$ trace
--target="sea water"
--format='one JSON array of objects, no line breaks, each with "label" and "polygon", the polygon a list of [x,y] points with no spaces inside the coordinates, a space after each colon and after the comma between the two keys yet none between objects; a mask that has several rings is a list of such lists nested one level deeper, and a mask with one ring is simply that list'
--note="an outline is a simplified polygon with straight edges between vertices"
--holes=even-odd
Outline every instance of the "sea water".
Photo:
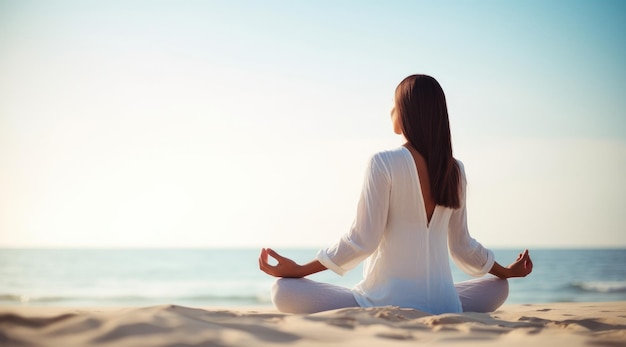
[{"label": "sea water", "polygon": [[[274,279],[258,270],[259,249],[87,249],[73,250],[51,249],[0,249],[0,305],[114,306],[138,306],[168,304],[195,306],[241,306],[270,305],[270,289]],[[531,249],[535,271],[525,279],[510,279],[510,293],[507,304],[559,302],[626,301],[626,249]],[[328,271],[312,275],[311,279],[351,287],[362,278],[362,265],[342,277]],[[306,262],[313,259],[317,249],[278,249],[282,254],[300,262]],[[515,259],[520,250],[495,249],[496,259],[505,266]],[[471,279],[451,262],[455,282]]]}]

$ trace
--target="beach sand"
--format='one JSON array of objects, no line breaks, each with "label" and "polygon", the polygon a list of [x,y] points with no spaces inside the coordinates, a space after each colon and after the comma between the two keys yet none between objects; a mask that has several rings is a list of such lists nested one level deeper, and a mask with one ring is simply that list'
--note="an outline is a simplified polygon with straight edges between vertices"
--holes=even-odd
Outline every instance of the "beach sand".
[{"label": "beach sand", "polygon": [[416,345],[455,346],[606,346],[626,346],[626,302],[595,302],[591,303],[555,303],[523,305],[506,305],[496,312],[486,314],[472,313],[432,315],[415,310],[392,307],[342,309],[309,315],[292,315],[279,313],[271,307],[242,309],[222,308],[195,308],[171,305],[125,308],[0,307],[0,346],[234,346],[403,346]]}]

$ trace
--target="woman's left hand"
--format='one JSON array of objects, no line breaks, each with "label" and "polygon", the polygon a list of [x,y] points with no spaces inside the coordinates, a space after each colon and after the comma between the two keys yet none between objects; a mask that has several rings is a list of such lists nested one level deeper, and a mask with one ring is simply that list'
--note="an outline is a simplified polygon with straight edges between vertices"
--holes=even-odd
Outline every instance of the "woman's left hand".
[{"label": "woman's left hand", "polygon": [[[299,278],[306,276],[303,273],[303,267],[290,259],[282,256],[273,250],[268,248],[262,248],[259,260],[259,266],[262,271],[272,276],[278,277]],[[278,261],[276,265],[271,265],[268,261],[270,256]]]}]

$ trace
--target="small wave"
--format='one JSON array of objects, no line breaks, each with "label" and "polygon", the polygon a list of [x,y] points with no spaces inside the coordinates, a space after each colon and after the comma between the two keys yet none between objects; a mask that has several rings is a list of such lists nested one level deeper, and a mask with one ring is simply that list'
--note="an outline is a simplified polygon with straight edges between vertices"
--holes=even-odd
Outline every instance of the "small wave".
[{"label": "small wave", "polygon": [[49,303],[72,302],[109,303],[142,303],[165,302],[176,302],[217,303],[226,302],[248,304],[259,304],[268,302],[270,299],[258,296],[230,296],[208,295],[184,296],[159,297],[137,296],[42,296],[36,296],[13,294],[0,294],[0,303],[22,304],[35,303]]},{"label": "small wave", "polygon": [[0,302],[25,303],[37,302],[41,303],[56,302],[71,300],[71,298],[57,297],[52,296],[48,297],[35,297],[27,295],[4,294],[0,294]]},{"label": "small wave", "polygon": [[571,284],[571,287],[583,291],[587,292],[606,293],[626,293],[626,281],[588,281],[586,282],[575,282]]}]

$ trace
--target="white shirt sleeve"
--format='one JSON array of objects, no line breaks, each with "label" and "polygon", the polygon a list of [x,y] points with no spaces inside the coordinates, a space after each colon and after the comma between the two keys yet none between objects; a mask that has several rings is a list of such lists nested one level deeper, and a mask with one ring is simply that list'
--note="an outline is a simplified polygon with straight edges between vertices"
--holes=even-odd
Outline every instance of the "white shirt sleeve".
[{"label": "white shirt sleeve", "polygon": [[324,266],[340,275],[344,274],[360,263],[377,249],[386,227],[389,205],[391,176],[388,168],[385,164],[380,153],[371,158],[367,169],[363,186],[359,201],[355,220],[349,232],[342,237],[334,246],[320,250],[317,254],[317,258]]},{"label": "white shirt sleeve", "polygon": [[466,196],[466,180],[463,164],[458,160],[461,175],[462,185],[461,204],[460,208],[453,211],[449,224],[448,239],[448,245],[452,258],[457,266],[463,271],[472,276],[479,277],[487,273],[492,267],[495,261],[494,255],[492,251],[485,248],[473,238],[469,234],[467,223]]}]

